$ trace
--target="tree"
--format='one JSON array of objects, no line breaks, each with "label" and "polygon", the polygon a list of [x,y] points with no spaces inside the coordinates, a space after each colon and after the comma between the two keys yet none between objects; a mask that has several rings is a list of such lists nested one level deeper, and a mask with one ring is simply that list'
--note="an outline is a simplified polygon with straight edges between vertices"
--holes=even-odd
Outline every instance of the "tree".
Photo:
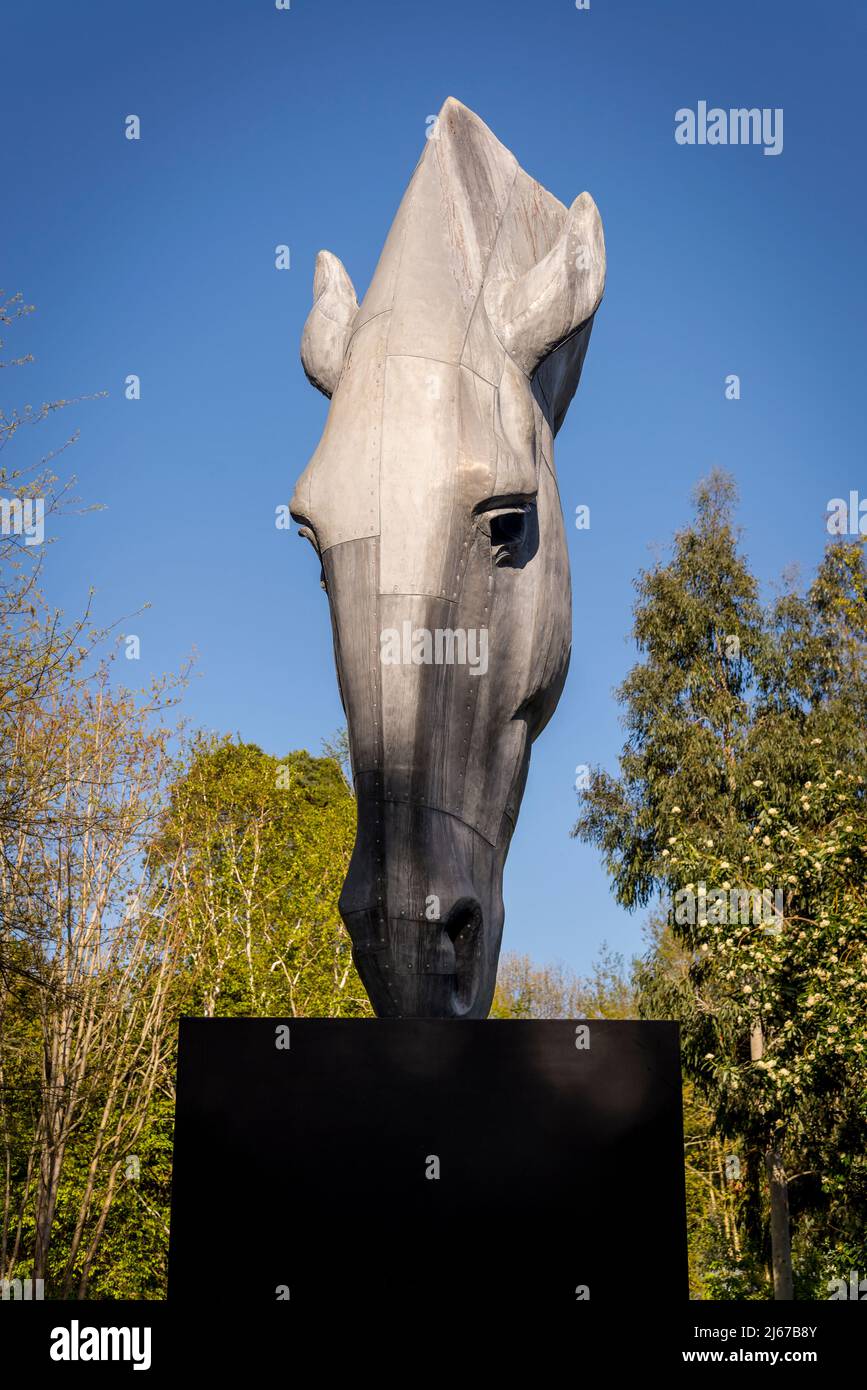
[{"label": "tree", "polygon": [[[0,468],[0,488],[7,489],[0,531],[0,1278],[35,1277],[60,1296],[161,1296],[165,1284],[177,1020],[180,1013],[370,1013],[336,904],[355,836],[355,803],[337,762],[295,751],[279,762],[254,746],[199,734],[190,740],[166,719],[184,675],[135,693],[119,684],[112,660],[96,658],[110,631],[92,628],[89,609],[72,622],[46,604],[39,587],[45,548],[30,521],[58,514],[71,504],[68,487],[53,475],[50,455],[34,468]],[[66,403],[0,415],[0,449]],[[30,311],[17,297],[0,305],[0,323],[8,325]]]},{"label": "tree", "polygon": [[323,755],[335,761],[340,768],[347,786],[351,792],[353,788],[352,783],[351,756],[349,736],[347,727],[343,725],[335,732],[330,739],[323,739],[321,743]]},{"label": "tree", "polygon": [[[167,984],[178,939],[167,938],[135,908],[142,871],[142,854],[161,795],[169,734],[160,717],[172,699],[166,682],[138,695],[111,684],[111,662],[93,663],[93,649],[107,634],[91,629],[88,610],[71,624],[46,605],[39,588],[44,550],[42,524],[69,504],[69,490],[47,466],[57,451],[34,468],[0,468],[0,486],[8,490],[0,550],[0,1136],[4,1165],[0,1265],[4,1278],[24,1259],[37,1280],[52,1274],[61,1293],[84,1289],[126,1152],[139,1134],[170,1043]],[[67,1244],[58,1265],[52,1249],[64,1172],[83,1131],[89,1136]],[[0,415],[0,448],[68,402],[63,401]],[[0,321],[7,326],[31,311],[17,295],[0,309]]]},{"label": "tree", "polygon": [[512,952],[504,954],[500,959],[496,989],[490,1015],[494,1019],[522,1018],[545,1019],[586,1019],[602,1018],[623,1019],[637,1017],[637,994],[623,957],[604,943],[589,975],[584,978],[561,963],[537,965],[529,956]]},{"label": "tree", "polygon": [[182,931],[185,944],[185,968],[178,984],[185,1012],[213,1015],[296,1016],[357,1016],[370,1014],[370,1007],[352,962],[351,945],[336,904],[354,844],[356,804],[335,761],[296,751],[279,760],[253,745],[199,734],[176,764],[171,793],[149,861],[153,889]]},{"label": "tree", "polygon": [[864,717],[867,605],[863,551],[859,542],[834,541],[805,596],[789,587],[767,611],[761,607],[733,527],[734,488],[718,472],[696,490],[696,521],[675,536],[672,559],[639,576],[634,635],[642,658],[619,690],[627,732],[618,778],[595,772],[573,833],[601,848],[619,900],[632,909],[658,895],[667,903],[671,930],[688,955],[682,970],[652,956],[641,977],[644,1013],[681,1018],[686,1072],[710,1102],[719,1134],[740,1138],[765,1166],[775,1297],[792,1298],[788,1174],[811,1177],[820,1161],[825,1205],[840,1166],[821,1139],[824,1132],[846,1140],[848,1173],[861,1172],[851,1146],[866,1111],[862,1053],[829,1050],[813,998],[823,1000],[829,1028],[864,1027],[865,922],[863,917],[865,726]]}]

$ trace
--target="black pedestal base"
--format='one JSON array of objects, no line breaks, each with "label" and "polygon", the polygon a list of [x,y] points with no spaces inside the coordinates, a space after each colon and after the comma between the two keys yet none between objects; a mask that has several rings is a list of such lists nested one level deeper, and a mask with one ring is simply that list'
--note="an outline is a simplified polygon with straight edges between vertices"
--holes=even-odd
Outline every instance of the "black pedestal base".
[{"label": "black pedestal base", "polygon": [[279,1302],[324,1312],[363,1306],[386,1318],[398,1307],[413,1308],[432,1333],[463,1326],[478,1306],[564,1308],[586,1301],[625,1305],[687,1299],[686,1249],[680,1075],[676,1024],[639,1022],[187,1019],[181,1021],[168,1297],[187,1302],[229,1297],[237,1305]]}]

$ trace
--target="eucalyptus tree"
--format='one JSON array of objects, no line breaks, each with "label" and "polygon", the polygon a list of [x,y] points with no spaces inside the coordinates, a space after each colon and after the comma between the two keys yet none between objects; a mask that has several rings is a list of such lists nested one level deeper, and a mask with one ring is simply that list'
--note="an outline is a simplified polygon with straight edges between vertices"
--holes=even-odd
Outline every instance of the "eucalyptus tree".
[{"label": "eucalyptus tree", "polygon": [[[720,1134],[743,1139],[747,1155],[760,1156],[766,1184],[775,1295],[793,1297],[788,1182],[798,1175],[798,1202],[819,1210],[840,1212],[840,1173],[863,1197],[867,994],[867,921],[864,910],[867,655],[867,574],[861,541],[833,540],[806,594],[789,584],[771,606],[763,607],[733,524],[735,490],[728,476],[716,472],[695,491],[695,519],[675,536],[671,558],[638,576],[633,634],[641,657],[619,690],[627,736],[616,777],[600,769],[593,772],[573,834],[600,847],[618,900],[630,909],[661,899],[675,939],[686,949],[677,967],[653,953],[641,975],[644,1013],[681,1018],[684,1067],[710,1101]],[[825,1231],[832,1246],[841,1225],[835,1216]],[[847,1234],[839,1248],[853,1249]]]}]

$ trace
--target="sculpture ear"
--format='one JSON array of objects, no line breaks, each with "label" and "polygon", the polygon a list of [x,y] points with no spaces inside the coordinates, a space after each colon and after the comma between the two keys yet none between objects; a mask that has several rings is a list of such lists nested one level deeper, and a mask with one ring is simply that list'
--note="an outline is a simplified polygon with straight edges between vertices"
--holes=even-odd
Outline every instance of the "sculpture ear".
[{"label": "sculpture ear", "polygon": [[592,197],[584,191],[573,203],[568,212],[561,235],[549,253],[516,280],[489,280],[484,289],[485,310],[502,346],[530,378],[544,360],[591,319],[599,305],[604,291],[606,263],[604,237],[600,215]]},{"label": "sculpture ear", "polygon": [[301,358],[305,373],[312,384],[330,399],[339,379],[351,326],[359,307],[353,285],[341,261],[329,251],[320,251],[317,256],[314,277],[314,303],[303,330],[301,346]]}]

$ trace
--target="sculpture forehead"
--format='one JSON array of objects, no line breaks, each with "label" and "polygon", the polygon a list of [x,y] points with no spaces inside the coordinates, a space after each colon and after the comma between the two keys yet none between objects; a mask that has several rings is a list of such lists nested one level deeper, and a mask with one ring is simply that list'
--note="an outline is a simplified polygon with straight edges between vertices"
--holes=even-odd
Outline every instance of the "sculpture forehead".
[{"label": "sculpture forehead", "polygon": [[518,399],[503,407],[501,393],[468,369],[412,356],[367,357],[361,337],[383,333],[381,317],[355,338],[340,388],[334,399],[323,439],[293,502],[293,510],[311,520],[321,549],[370,537],[380,537],[380,580],[382,591],[444,595],[476,508],[491,498],[536,495],[541,445],[548,429],[523,380],[513,383]]},{"label": "sculpture forehead", "polygon": [[[382,591],[444,592],[441,551],[444,530],[488,496],[535,492],[540,449],[551,459],[550,433],[525,380],[508,357],[487,320],[481,292],[487,279],[519,275],[539,260],[555,242],[566,214],[563,205],[520,169],[515,158],[474,113],[451,99],[444,107],[396,215],[372,281],[354,321],[344,367],[332,401],[322,441],[296,489],[292,510],[313,522],[322,549],[354,539],[381,536]],[[420,537],[414,552],[407,531]]]}]

